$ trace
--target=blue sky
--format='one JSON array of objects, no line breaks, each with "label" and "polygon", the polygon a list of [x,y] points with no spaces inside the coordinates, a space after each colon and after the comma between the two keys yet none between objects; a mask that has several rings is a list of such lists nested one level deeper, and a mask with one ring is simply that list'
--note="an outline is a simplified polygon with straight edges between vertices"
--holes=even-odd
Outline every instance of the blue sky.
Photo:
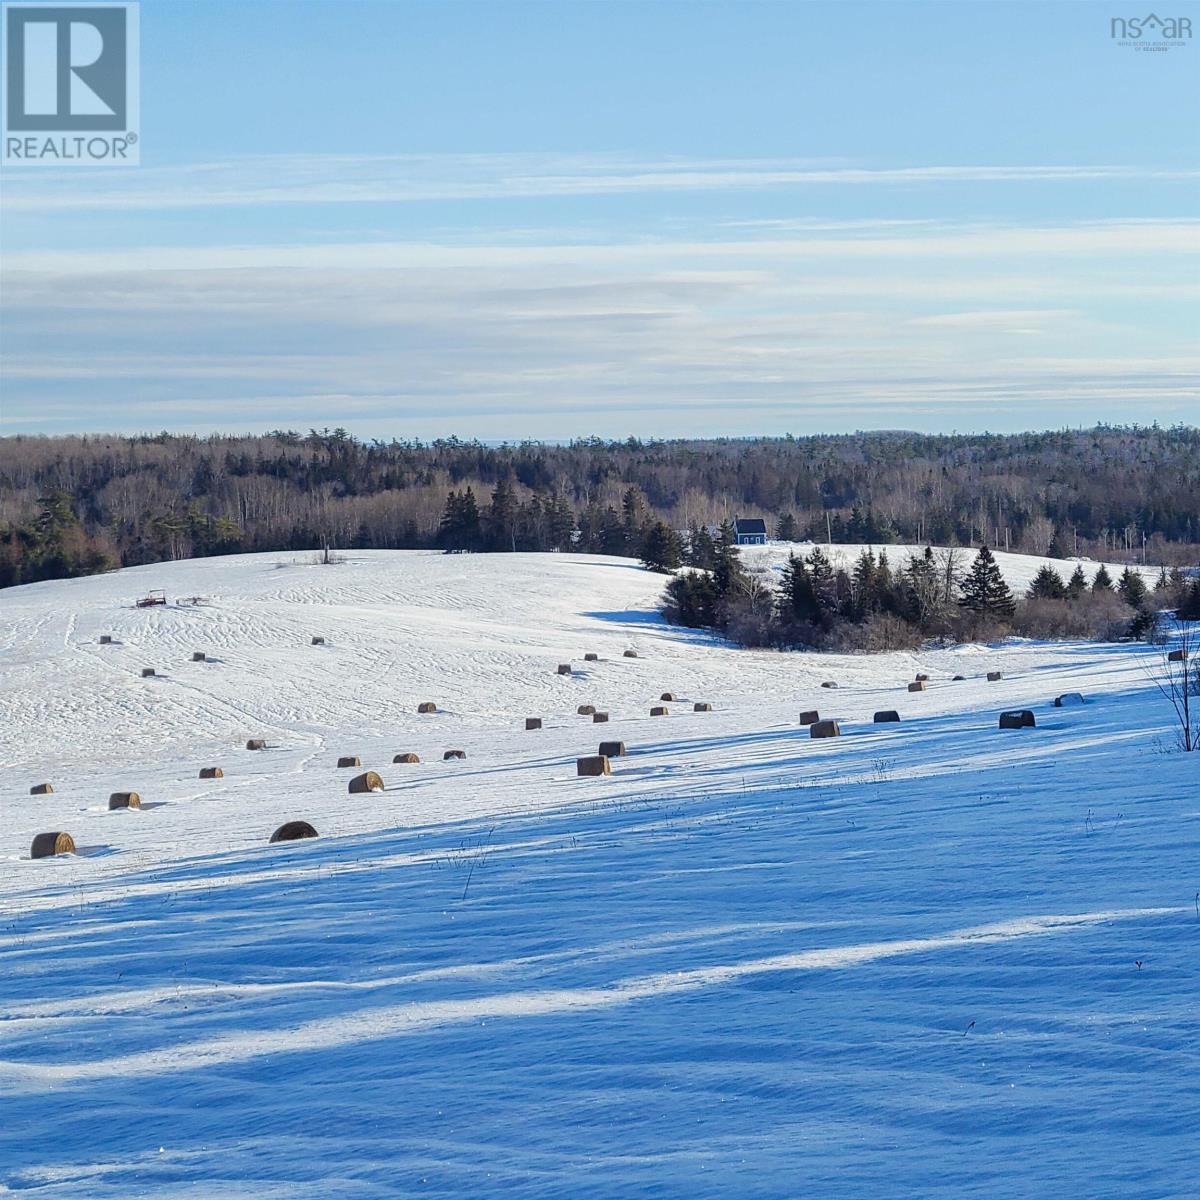
[{"label": "blue sky", "polygon": [[[5,169],[2,206],[4,355],[0,424],[5,432],[256,430],[341,424],[364,436],[576,437],[806,433],[881,428],[1018,430],[1109,421],[1197,420],[1197,46],[1141,54],[1109,38],[1113,3],[545,3],[146,1],[141,5],[141,167],[113,170]],[[1200,5],[1171,5],[1200,29]]]}]

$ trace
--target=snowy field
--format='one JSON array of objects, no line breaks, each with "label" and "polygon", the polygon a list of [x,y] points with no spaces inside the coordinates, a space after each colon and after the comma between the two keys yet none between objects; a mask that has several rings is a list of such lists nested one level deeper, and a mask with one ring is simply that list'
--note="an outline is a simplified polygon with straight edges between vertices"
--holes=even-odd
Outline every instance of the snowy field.
[{"label": "snowy field", "polygon": [[[744,652],[663,624],[653,610],[663,582],[627,561],[593,557],[354,552],[336,566],[285,553],[178,563],[0,591],[0,1194],[85,1198],[666,1197],[1194,1198],[1200,1186],[1200,764],[1174,751],[1170,711],[1147,677],[1158,654],[1141,646],[1015,643],[867,657]],[[574,761],[606,738],[628,744],[609,778],[576,778]],[[383,775],[385,792],[349,796],[342,754]],[[33,834],[66,829],[79,854],[31,861]],[[797,714],[812,707],[842,722],[842,738],[811,741]],[[268,846],[269,833],[290,818],[311,821],[319,839]],[[1038,728],[998,731],[998,712],[1030,706]],[[1009,583],[1020,585],[1041,561],[997,555]],[[110,792],[138,790],[141,810],[107,811]],[[135,598],[163,587],[171,605],[137,610]],[[1082,691],[1085,706],[1054,709],[1054,695]],[[606,725],[575,713],[586,702],[612,714]],[[667,717],[648,716],[663,691],[676,693]],[[873,726],[873,711],[895,708],[902,723]],[[931,675],[925,693],[906,692],[916,671]]]}]

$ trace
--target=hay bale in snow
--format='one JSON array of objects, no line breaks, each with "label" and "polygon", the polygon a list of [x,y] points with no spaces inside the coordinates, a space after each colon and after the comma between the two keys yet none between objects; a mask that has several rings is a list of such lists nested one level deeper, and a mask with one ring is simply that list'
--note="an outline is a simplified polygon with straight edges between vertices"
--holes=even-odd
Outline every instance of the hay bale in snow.
[{"label": "hay bale in snow", "polygon": [[266,746],[265,740],[260,738],[253,738],[246,741],[246,749],[252,751],[265,750]]},{"label": "hay bale in snow", "polygon": [[218,767],[207,767],[199,769],[199,779],[212,779],[223,778],[224,774],[222,768]]},{"label": "hay bale in snow", "polygon": [[269,843],[274,843],[318,837],[317,831],[312,825],[305,821],[297,820],[288,822],[276,829],[269,839]]},{"label": "hay bale in snow", "polygon": [[542,729],[543,723],[541,718],[533,717],[527,717],[525,720],[525,728],[527,731],[532,730],[538,730]]},{"label": "hay bale in snow", "polygon": [[812,725],[821,719],[817,710],[809,710],[800,713],[799,722],[802,726]]},{"label": "hay bale in snow", "polygon": [[343,756],[338,758],[337,765],[338,768],[352,768],[361,766],[361,759],[357,756]]},{"label": "hay bale in snow", "polygon": [[814,722],[810,727],[810,738],[814,739],[836,737],[840,736],[840,727],[837,721],[830,719],[824,719]]},{"label": "hay bale in snow", "polygon": [[582,704],[577,707],[577,714],[592,716],[596,711],[595,706],[591,704]]},{"label": "hay bale in snow", "polygon": [[592,714],[593,723],[607,723],[609,720],[609,713],[598,711]]},{"label": "hay bale in snow", "polygon": [[675,694],[670,692],[665,692],[660,695],[660,700],[666,702],[674,702],[677,698]]},{"label": "hay bale in snow", "polygon": [[141,669],[141,676],[144,678],[153,677],[157,674],[155,668],[150,667],[146,667]]},{"label": "hay bale in snow", "polygon": [[311,645],[316,646],[326,644],[325,638],[322,636],[313,636],[311,640]]},{"label": "hay bale in snow", "polygon": [[987,673],[986,678],[988,682],[1000,681],[1002,677],[1002,673],[998,671],[992,671]]},{"label": "hay bale in snow", "polygon": [[59,855],[75,853],[76,848],[73,839],[69,833],[59,831],[40,833],[34,837],[31,846],[30,857],[34,859]]},{"label": "hay bale in snow", "polygon": [[925,682],[929,680],[929,675],[924,673],[917,673],[915,676],[915,682]]},{"label": "hay bale in snow", "polygon": [[1083,695],[1078,692],[1063,693],[1054,699],[1054,706],[1061,708],[1071,706],[1083,705],[1085,702]]},{"label": "hay bale in snow", "polygon": [[562,675],[572,675],[572,667],[570,663],[558,664],[557,670],[557,674]]},{"label": "hay bale in snow", "polygon": [[908,684],[907,690],[911,693],[914,692],[921,692],[926,690],[924,681],[916,681]]},{"label": "hay bale in snow", "polygon": [[595,662],[599,661],[599,655],[596,653],[592,653],[588,652],[590,653],[585,653],[584,658],[585,661]]},{"label": "hay bale in snow", "polygon": [[104,645],[109,645],[113,644],[113,639],[111,635],[107,634],[104,634],[99,636],[99,644]]},{"label": "hay bale in snow", "polygon": [[30,795],[40,795],[51,794],[55,791],[51,783],[42,783],[34,785],[30,788]]},{"label": "hay bale in snow", "polygon": [[371,793],[384,791],[384,784],[380,775],[372,771],[367,771],[351,779],[348,786],[349,794]]},{"label": "hay bale in snow", "polygon": [[127,809],[140,809],[141,805],[140,795],[136,792],[115,792],[110,795],[108,805],[108,810]]},{"label": "hay bale in snow", "polygon": [[1167,660],[1170,662],[1183,662],[1187,660],[1187,651],[1182,648],[1168,651]]},{"label": "hay bale in snow", "polygon": [[664,706],[656,706],[651,708],[650,713],[652,717],[669,715],[669,710]]},{"label": "hay bale in snow", "polygon": [[626,745],[621,741],[604,741],[599,744],[598,751],[598,756],[608,758],[626,756]]},{"label": "hay bale in snow", "polygon": [[634,650],[628,649],[623,652],[623,657],[630,658],[638,658],[638,652]]},{"label": "hay bale in snow", "polygon": [[713,705],[708,702],[696,702],[693,706],[693,712],[709,712],[713,711]]},{"label": "hay bale in snow", "polygon": [[467,756],[464,750],[458,749],[449,749],[444,752],[443,757],[443,761],[458,760],[465,760]]},{"label": "hay bale in snow", "polygon": [[418,705],[417,710],[418,714],[433,714],[437,712],[437,705],[433,702],[423,702]]},{"label": "hay bale in snow", "polygon": [[965,681],[965,677],[962,675],[954,675],[952,681]]},{"label": "hay bale in snow", "polygon": [[822,682],[820,686],[827,689],[835,689],[839,686],[836,682],[830,681]]},{"label": "hay bale in snow", "polygon": [[392,760],[394,764],[414,764],[420,762],[419,756],[411,752],[396,754]]},{"label": "hay bale in snow", "polygon": [[874,712],[873,723],[891,723],[900,721],[899,713],[895,710],[883,710]]},{"label": "hay bale in snow", "polygon": [[602,776],[611,774],[611,769],[608,757],[604,755],[596,755],[577,758],[577,776]]},{"label": "hay bale in snow", "polygon": [[192,655],[192,662],[206,662],[207,660],[206,652],[195,651]]},{"label": "hay bale in snow", "polygon": [[1000,713],[999,729],[1018,729],[1036,726],[1034,714],[1031,710],[1014,710]]}]

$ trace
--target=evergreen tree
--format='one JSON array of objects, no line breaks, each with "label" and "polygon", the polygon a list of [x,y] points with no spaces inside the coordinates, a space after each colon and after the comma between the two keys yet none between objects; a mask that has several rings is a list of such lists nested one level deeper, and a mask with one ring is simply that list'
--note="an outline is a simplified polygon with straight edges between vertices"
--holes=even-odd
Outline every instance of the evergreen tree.
[{"label": "evergreen tree", "polygon": [[1200,621],[1200,576],[1188,586],[1178,607],[1176,614],[1179,620],[1192,621]]},{"label": "evergreen tree", "polygon": [[1068,589],[1055,569],[1048,564],[1044,564],[1035,575],[1031,583],[1028,594],[1031,598],[1059,600],[1066,598]]},{"label": "evergreen tree", "polygon": [[740,561],[732,524],[727,520],[721,524],[714,546],[714,554],[713,581],[718,599],[723,600],[733,592],[745,579],[745,572]]},{"label": "evergreen tree", "polygon": [[658,521],[649,527],[644,537],[640,556],[642,565],[651,571],[668,574],[677,570],[682,564],[682,544],[678,534],[663,521]]},{"label": "evergreen tree", "polygon": [[798,524],[793,512],[787,511],[779,514],[777,518],[774,535],[776,541],[795,542],[798,536]]},{"label": "evergreen tree", "polygon": [[803,558],[790,554],[782,572],[777,604],[777,612],[780,619],[785,623],[795,622],[820,623],[822,615],[808,566]]},{"label": "evergreen tree", "polygon": [[817,602],[824,618],[828,618],[836,611],[838,604],[838,597],[835,573],[829,559],[819,547],[811,552],[808,561],[808,568]]},{"label": "evergreen tree", "polygon": [[1093,580],[1091,589],[1094,595],[1105,592],[1111,592],[1113,588],[1112,580],[1105,566],[1101,564]]},{"label": "evergreen tree", "polygon": [[501,479],[494,488],[486,519],[487,545],[491,550],[510,551],[515,549],[516,531],[518,516],[518,506],[511,484],[505,479]]},{"label": "evergreen tree", "polygon": [[1082,565],[1077,565],[1070,579],[1066,585],[1066,597],[1071,600],[1077,600],[1086,593],[1088,586]]},{"label": "evergreen tree", "polygon": [[1117,588],[1118,595],[1131,607],[1137,609],[1141,607],[1147,596],[1147,587],[1140,574],[1127,566],[1120,577]]},{"label": "evergreen tree", "polygon": [[688,547],[688,560],[690,565],[706,570],[712,570],[715,566],[716,558],[715,543],[706,526],[698,526],[690,532]]},{"label": "evergreen tree", "polygon": [[983,615],[1001,618],[1011,617],[1015,611],[1015,603],[1012,595],[989,548],[985,544],[980,549],[970,569],[965,576],[960,586],[960,605],[967,610]]}]

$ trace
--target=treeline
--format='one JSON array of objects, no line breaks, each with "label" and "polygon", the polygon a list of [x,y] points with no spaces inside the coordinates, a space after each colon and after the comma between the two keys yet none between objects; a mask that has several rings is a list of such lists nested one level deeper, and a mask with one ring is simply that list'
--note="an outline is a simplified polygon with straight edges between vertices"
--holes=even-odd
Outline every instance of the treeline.
[{"label": "treeline", "polygon": [[646,532],[661,520],[673,529],[711,528],[735,516],[764,516],[773,534],[787,540],[999,546],[1031,553],[1185,565],[1200,559],[1200,429],[1099,427],[1091,430],[1013,435],[930,436],[896,432],[751,440],[580,442],[491,446],[465,440],[362,442],[340,429],[258,436],[14,437],[0,439],[0,586],[168,559],[246,551],[287,551],[329,545],[346,548],[440,548],[466,550],[567,550],[637,555]]},{"label": "treeline", "polygon": [[933,550],[893,563],[885,550],[864,549],[851,569],[838,568],[818,546],[805,555],[790,555],[777,580],[768,573],[747,571],[740,560],[731,525],[725,524],[714,539],[706,533],[684,540],[663,524],[648,537],[643,562],[651,569],[674,573],[664,590],[663,613],[673,623],[716,630],[742,645],[850,651],[915,648],[926,640],[989,641],[1014,633],[1038,638],[1147,638],[1155,634],[1159,610],[1175,609],[1182,620],[1200,620],[1200,578],[1190,580],[1180,569],[1162,569],[1152,590],[1138,572],[1127,567],[1115,581],[1102,564],[1090,579],[1080,564],[1066,580],[1051,565],[1042,566],[1023,599],[1015,598],[988,546],[973,554],[953,548]]}]

